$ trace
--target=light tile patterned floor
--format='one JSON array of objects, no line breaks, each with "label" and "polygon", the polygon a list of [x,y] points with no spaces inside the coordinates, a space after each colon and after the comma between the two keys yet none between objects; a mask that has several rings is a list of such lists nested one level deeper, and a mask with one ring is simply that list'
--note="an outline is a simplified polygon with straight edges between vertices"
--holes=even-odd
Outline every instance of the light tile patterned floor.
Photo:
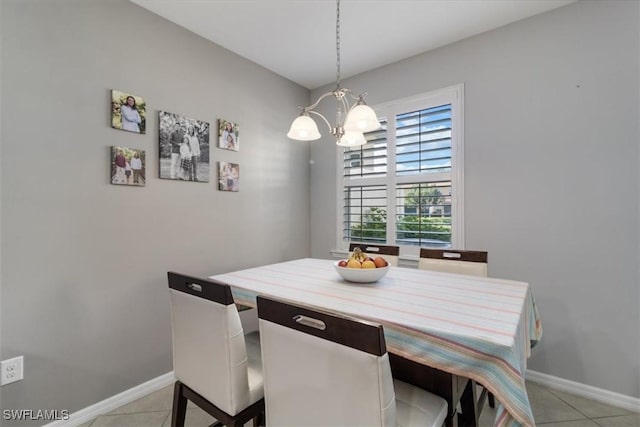
[{"label": "light tile patterned floor", "polygon": [[[548,427],[640,427],[640,414],[603,404],[562,392],[552,390],[534,383],[528,382],[527,388],[537,425]],[[126,405],[81,426],[82,427],[170,427],[171,411],[173,386],[169,386]],[[196,406],[190,402],[187,410],[186,427],[207,427],[213,423],[214,419]],[[480,422],[480,427],[489,427],[493,425],[495,412],[486,405],[482,412]]]}]

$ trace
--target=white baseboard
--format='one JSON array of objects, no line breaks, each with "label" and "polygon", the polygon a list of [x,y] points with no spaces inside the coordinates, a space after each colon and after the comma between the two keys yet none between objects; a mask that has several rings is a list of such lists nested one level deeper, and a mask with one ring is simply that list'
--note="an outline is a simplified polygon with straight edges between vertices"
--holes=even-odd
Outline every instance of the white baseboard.
[{"label": "white baseboard", "polygon": [[569,393],[598,402],[625,409],[636,412],[640,412],[640,399],[603,389],[565,379],[534,371],[527,370],[526,375],[526,379],[553,389]]},{"label": "white baseboard", "polygon": [[74,427],[87,422],[97,417],[163,388],[174,383],[175,379],[173,371],[167,373],[104,400],[95,404],[70,414],[69,420],[59,420],[48,424],[43,427]]}]

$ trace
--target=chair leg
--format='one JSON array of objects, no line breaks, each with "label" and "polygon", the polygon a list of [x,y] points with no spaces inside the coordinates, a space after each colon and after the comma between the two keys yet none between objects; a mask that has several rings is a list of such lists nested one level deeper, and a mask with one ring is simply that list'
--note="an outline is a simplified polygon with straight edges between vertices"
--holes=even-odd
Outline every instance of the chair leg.
[{"label": "chair leg", "polygon": [[460,407],[462,412],[458,417],[458,423],[462,426],[478,426],[480,408],[478,406],[478,401],[476,393],[476,381],[469,379],[460,398]]},{"label": "chair leg", "polygon": [[185,421],[186,412],[187,404],[187,399],[183,393],[183,385],[180,381],[176,381],[174,388],[173,404],[172,413],[171,427],[184,427]]},{"label": "chair leg", "polygon": [[230,415],[220,409],[183,383],[176,381],[174,389],[174,395],[171,427],[185,427],[185,422],[186,410],[188,401],[192,402],[200,408],[215,418],[217,421],[208,427],[216,427],[223,426],[232,427],[242,427],[247,422],[253,418],[255,424],[255,419],[264,415],[264,399],[261,399],[233,416]]},{"label": "chair leg", "polygon": [[488,394],[488,399],[489,407],[491,408],[495,408],[495,400],[494,396],[490,391]]},{"label": "chair leg", "polygon": [[265,412],[261,411],[257,416],[253,418],[253,427],[261,427],[266,426],[266,422],[265,417],[266,419]]}]

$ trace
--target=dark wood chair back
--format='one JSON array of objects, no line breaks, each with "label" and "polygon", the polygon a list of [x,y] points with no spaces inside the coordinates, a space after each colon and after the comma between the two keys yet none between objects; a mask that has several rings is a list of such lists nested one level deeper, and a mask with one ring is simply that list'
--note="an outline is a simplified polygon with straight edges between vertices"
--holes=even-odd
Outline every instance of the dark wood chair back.
[{"label": "dark wood chair back", "polygon": [[232,293],[229,285],[216,280],[199,278],[174,272],[167,272],[168,277],[169,287],[172,289],[225,305],[229,305],[234,304]]},{"label": "dark wood chair back", "polygon": [[448,260],[471,262],[488,263],[488,253],[485,251],[457,250],[446,250],[436,249],[420,248],[420,258],[424,258]]},{"label": "dark wood chair back", "polygon": [[355,243],[351,242],[349,247],[349,251],[352,252],[357,246],[364,252],[372,255],[375,254],[384,255],[399,256],[399,246],[378,245],[365,243]]},{"label": "dark wood chair back", "polygon": [[378,356],[386,354],[386,348],[382,325],[372,323],[342,315],[323,311],[306,306],[294,304],[261,296],[257,296],[258,318],[292,329]]}]

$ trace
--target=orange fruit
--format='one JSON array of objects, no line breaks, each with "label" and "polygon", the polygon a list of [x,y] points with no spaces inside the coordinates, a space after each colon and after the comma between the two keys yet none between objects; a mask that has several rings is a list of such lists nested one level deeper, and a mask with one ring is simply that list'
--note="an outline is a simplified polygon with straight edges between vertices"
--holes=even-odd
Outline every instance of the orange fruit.
[{"label": "orange fruit", "polygon": [[384,258],[380,257],[376,257],[374,261],[376,267],[379,268],[385,267],[387,266],[387,262]]}]

